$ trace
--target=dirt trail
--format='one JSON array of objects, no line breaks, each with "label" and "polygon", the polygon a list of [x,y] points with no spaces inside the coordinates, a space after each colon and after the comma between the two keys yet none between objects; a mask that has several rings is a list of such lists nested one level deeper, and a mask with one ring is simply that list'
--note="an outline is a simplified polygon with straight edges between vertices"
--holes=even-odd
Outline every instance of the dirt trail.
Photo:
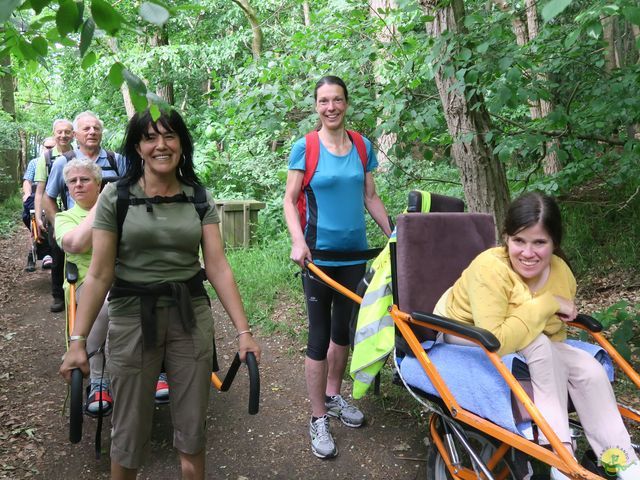
[{"label": "dirt trail", "polygon": [[[247,414],[248,392],[246,369],[242,367],[230,392],[222,393],[213,390],[210,403],[207,451],[207,478],[216,479],[403,479],[421,478],[424,473],[424,423],[408,413],[417,404],[391,384],[383,385],[383,397],[370,396],[358,403],[369,419],[362,429],[350,429],[334,421],[331,426],[341,452],[336,459],[321,461],[310,453],[307,429],[309,405],[305,397],[302,344],[281,334],[264,338],[260,337],[264,350],[260,371],[261,377],[260,413],[254,416]],[[68,443],[68,418],[60,414],[67,389],[57,372],[64,349],[63,314],[50,314],[49,273],[41,270],[31,273],[23,272],[28,244],[26,232],[21,230],[9,238],[0,239],[3,258],[0,268],[0,433],[0,479],[36,478],[54,480],[109,478],[109,420],[103,427],[103,454],[101,460],[95,460],[94,447],[95,421],[85,417],[82,441],[76,445]],[[179,478],[178,460],[173,449],[169,407],[156,407],[152,445],[139,478],[159,480]],[[217,343],[222,371],[226,371],[235,352],[234,331],[219,304],[214,304]]]}]

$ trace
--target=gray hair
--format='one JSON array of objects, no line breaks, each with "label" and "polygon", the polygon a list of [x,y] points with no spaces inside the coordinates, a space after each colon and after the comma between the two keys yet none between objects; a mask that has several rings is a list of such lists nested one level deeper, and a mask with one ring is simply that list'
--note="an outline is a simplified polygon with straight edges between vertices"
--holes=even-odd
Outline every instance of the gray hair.
[{"label": "gray hair", "polygon": [[90,159],[73,159],[68,161],[63,170],[63,178],[66,184],[68,180],[69,172],[74,169],[80,169],[88,171],[92,177],[93,177],[97,184],[100,184],[102,180],[102,171],[101,167],[96,164],[96,162]]},{"label": "gray hair", "polygon": [[72,126],[73,128],[73,124],[70,120],[62,118],[55,119],[52,125],[52,131],[56,132],[55,131],[56,127],[57,124],[62,123],[66,123]]},{"label": "gray hair", "polygon": [[80,118],[88,116],[93,118],[97,120],[99,123],[102,129],[104,129],[104,127],[103,123],[98,116],[94,113],[90,111],[86,111],[79,113],[74,119],[72,124],[74,131],[78,131],[78,123]]}]

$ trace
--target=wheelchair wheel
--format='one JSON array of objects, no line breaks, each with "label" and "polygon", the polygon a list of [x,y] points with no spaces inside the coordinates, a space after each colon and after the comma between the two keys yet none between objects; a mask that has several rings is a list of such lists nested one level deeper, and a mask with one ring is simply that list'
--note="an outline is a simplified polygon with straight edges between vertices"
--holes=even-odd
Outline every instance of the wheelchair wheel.
[{"label": "wheelchair wheel", "polygon": [[[443,458],[435,445],[431,444],[428,449],[426,465],[426,480],[451,480],[454,478],[450,474]],[[487,437],[479,431],[465,428],[465,432],[469,443],[478,456],[486,463],[491,458],[492,454],[496,451],[497,447],[493,440]],[[509,452],[500,462],[493,472],[501,472],[506,468],[508,473],[505,478],[511,480],[518,480],[524,477],[518,474],[518,469],[514,460]],[[454,444],[460,459],[461,466],[473,470],[473,465],[469,455],[462,445],[455,439]]]}]

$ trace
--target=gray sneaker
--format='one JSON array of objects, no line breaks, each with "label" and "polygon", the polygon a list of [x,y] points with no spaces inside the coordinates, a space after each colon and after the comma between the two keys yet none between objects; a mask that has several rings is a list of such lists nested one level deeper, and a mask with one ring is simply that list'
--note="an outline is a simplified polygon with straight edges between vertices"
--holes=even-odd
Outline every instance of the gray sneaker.
[{"label": "gray sneaker", "polygon": [[337,455],[338,451],[332,436],[329,430],[329,418],[325,415],[314,421],[310,421],[309,431],[311,439],[311,447],[314,455],[321,459],[334,457]]},{"label": "gray sneaker", "polygon": [[364,414],[356,407],[350,404],[340,395],[329,397],[325,403],[327,410],[327,414],[340,419],[344,425],[355,428],[360,427],[364,422]]}]

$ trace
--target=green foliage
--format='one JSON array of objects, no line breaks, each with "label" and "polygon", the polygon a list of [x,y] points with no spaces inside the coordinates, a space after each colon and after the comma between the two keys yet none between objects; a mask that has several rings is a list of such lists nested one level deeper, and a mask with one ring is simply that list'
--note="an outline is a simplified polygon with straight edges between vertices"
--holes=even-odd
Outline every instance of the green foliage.
[{"label": "green foliage", "polygon": [[612,330],[611,341],[617,350],[627,361],[631,361],[633,352],[637,353],[638,346],[640,345],[640,304],[633,305],[626,301],[621,301],[601,311],[592,313],[592,316],[598,320],[602,324],[604,328]]},{"label": "green foliage", "polygon": [[299,294],[301,290],[300,280],[293,275],[298,269],[292,262],[288,261],[289,247],[288,239],[283,234],[278,238],[249,249],[227,250],[227,257],[236,278],[249,320],[252,325],[258,325],[267,331],[286,330],[286,327],[274,323],[272,319],[272,312],[279,302],[299,302]]},{"label": "green foliage", "polygon": [[18,126],[11,116],[3,111],[0,110],[0,150],[10,149],[14,149],[18,148]]},{"label": "green foliage", "polygon": [[15,194],[4,201],[0,203],[0,236],[5,237],[10,235],[19,228],[24,228],[22,223],[20,220],[23,206],[22,205],[20,194]]}]

